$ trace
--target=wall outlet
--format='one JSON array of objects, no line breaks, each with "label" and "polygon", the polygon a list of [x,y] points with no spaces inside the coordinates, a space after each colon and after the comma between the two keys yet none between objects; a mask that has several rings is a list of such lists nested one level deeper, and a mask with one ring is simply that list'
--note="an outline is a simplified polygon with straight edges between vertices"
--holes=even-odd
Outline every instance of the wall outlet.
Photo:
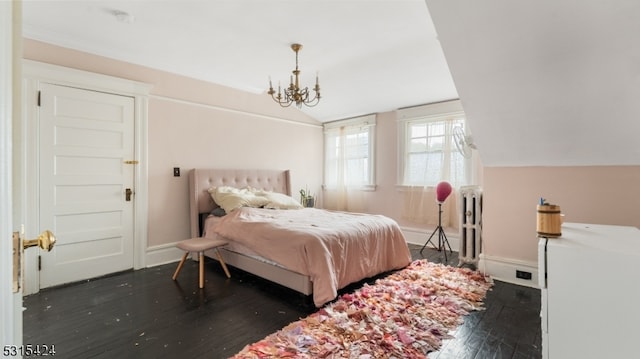
[{"label": "wall outlet", "polygon": [[532,279],[532,275],[531,272],[516,270],[516,278],[524,279],[526,280],[530,280]]},{"label": "wall outlet", "polygon": [[178,167],[174,167],[173,169],[173,173],[174,177],[179,177],[180,175],[180,168]]}]

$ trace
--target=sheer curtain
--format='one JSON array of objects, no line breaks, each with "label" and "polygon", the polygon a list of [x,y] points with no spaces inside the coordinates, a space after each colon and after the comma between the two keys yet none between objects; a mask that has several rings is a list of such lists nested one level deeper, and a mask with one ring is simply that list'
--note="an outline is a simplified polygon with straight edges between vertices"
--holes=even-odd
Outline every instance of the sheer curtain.
[{"label": "sheer curtain", "polygon": [[[436,199],[436,191],[435,187],[419,186],[412,186],[403,189],[403,198],[404,202],[402,218],[415,223],[437,226],[438,222],[438,205]],[[454,189],[447,199],[442,203],[442,227],[459,228],[459,221],[457,209],[458,207],[458,191]]]},{"label": "sheer curtain", "polygon": [[373,185],[373,164],[372,135],[375,124],[375,116],[365,116],[358,118],[331,123],[325,125],[325,178],[324,207],[328,209],[355,212],[362,212],[366,210],[364,190]]},{"label": "sheer curtain", "polygon": [[326,131],[328,150],[330,147],[334,156],[330,157],[329,161],[334,163],[328,166],[327,180],[324,182],[328,185],[325,191],[325,207],[329,209],[345,211],[349,211],[349,194],[346,175],[346,159],[344,155],[346,150],[346,144],[344,140],[346,134],[346,130],[345,126],[341,126]]},{"label": "sheer curtain", "polygon": [[435,118],[420,118],[404,121],[404,167],[402,183],[404,184],[403,193],[404,204],[402,217],[412,222],[423,224],[438,225],[438,206],[436,200],[435,186],[442,181],[447,181],[455,188],[452,193],[442,205],[442,227],[458,228],[459,219],[457,213],[457,188],[467,182],[469,163],[457,150],[453,141],[453,128],[457,126],[464,126],[464,119],[461,114],[457,113],[452,115]]}]

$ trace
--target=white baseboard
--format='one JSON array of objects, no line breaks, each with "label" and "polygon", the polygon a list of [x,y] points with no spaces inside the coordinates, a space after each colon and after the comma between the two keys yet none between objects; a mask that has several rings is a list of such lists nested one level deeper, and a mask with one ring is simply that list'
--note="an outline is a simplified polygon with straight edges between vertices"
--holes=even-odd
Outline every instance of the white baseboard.
[{"label": "white baseboard", "polygon": [[[490,276],[494,279],[514,284],[535,288],[539,288],[538,283],[538,271],[537,262],[529,262],[505,258],[488,256],[481,253],[479,257],[478,270]],[[516,271],[522,271],[531,273],[531,279],[529,280],[518,278],[516,276]]]},{"label": "white baseboard", "polygon": [[[538,281],[538,269],[537,262],[530,262],[498,257],[488,256],[480,253],[477,268],[482,272],[489,275],[494,279],[518,285],[536,288],[539,288]],[[433,229],[430,230],[402,227],[402,231],[408,243],[423,246],[433,231]],[[459,251],[460,240],[458,232],[453,232],[453,229],[444,229],[451,246],[454,251]],[[516,271],[522,271],[531,273],[531,280],[516,278]],[[437,239],[434,235],[435,242],[437,245]]]},{"label": "white baseboard", "polygon": [[[406,227],[400,227],[403,233],[407,242],[411,244],[423,246],[431,235],[435,229],[421,229]],[[452,229],[446,229],[445,227],[444,231],[452,250],[458,253],[460,240],[459,239],[459,234],[456,230]],[[432,241],[436,246],[438,243],[438,235],[437,233],[432,237]]]},{"label": "white baseboard", "polygon": [[152,267],[165,264],[174,262],[179,261],[184,253],[181,249],[176,248],[176,242],[174,243],[165,244],[147,248],[146,253],[146,263],[147,267]]}]

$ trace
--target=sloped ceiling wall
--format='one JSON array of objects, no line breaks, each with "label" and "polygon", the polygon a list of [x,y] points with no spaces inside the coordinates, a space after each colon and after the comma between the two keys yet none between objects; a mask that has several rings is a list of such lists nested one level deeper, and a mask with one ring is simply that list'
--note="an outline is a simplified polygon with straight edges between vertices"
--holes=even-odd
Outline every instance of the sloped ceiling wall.
[{"label": "sloped ceiling wall", "polygon": [[640,32],[640,1],[566,0],[519,1],[501,0],[426,0],[427,5],[469,122],[469,126],[485,166],[571,166],[594,165],[640,165]]}]

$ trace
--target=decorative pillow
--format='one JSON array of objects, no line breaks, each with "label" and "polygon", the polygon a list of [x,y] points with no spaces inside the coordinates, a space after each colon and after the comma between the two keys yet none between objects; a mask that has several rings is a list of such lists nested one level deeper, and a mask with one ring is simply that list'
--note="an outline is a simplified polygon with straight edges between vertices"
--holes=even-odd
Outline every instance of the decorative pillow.
[{"label": "decorative pillow", "polygon": [[264,208],[275,209],[302,209],[303,207],[298,201],[291,197],[285,194],[276,192],[266,191],[256,191],[255,193],[257,197],[262,197],[267,199],[268,201],[264,206]]},{"label": "decorative pillow", "polygon": [[226,215],[226,211],[222,208],[221,207],[217,207],[211,211],[211,215],[218,217],[222,217]]},{"label": "decorative pillow", "polygon": [[241,207],[262,207],[268,203],[268,199],[260,196],[256,196],[253,192],[247,189],[238,189],[234,187],[226,186],[220,186],[218,187],[213,187],[208,190],[214,201],[227,213],[229,213]]}]

